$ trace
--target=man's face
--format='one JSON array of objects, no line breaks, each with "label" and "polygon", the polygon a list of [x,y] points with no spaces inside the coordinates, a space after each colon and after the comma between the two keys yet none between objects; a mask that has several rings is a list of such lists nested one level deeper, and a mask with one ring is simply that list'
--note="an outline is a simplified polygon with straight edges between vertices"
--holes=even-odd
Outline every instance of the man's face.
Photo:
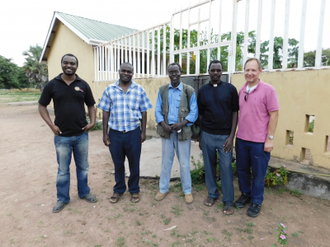
[{"label": "man's face", "polygon": [[61,64],[63,72],[65,75],[70,76],[74,75],[78,67],[77,62],[75,57],[69,56],[65,56],[63,59]]},{"label": "man's face", "polygon": [[169,77],[171,81],[171,85],[174,87],[177,87],[180,83],[181,72],[179,66],[175,65],[171,65],[168,70]]},{"label": "man's face", "polygon": [[222,67],[220,63],[212,63],[209,70],[208,70],[210,77],[211,82],[215,83],[219,83],[221,78],[222,72]]},{"label": "man's face", "polygon": [[246,65],[244,70],[244,74],[246,81],[250,84],[256,84],[259,80],[259,75],[261,74],[262,70],[259,70],[258,64],[257,61],[253,60],[250,60]]},{"label": "man's face", "polygon": [[122,64],[119,71],[120,82],[124,83],[122,84],[127,84],[131,82],[132,77],[134,73],[133,71],[133,67],[131,65],[127,64]]}]

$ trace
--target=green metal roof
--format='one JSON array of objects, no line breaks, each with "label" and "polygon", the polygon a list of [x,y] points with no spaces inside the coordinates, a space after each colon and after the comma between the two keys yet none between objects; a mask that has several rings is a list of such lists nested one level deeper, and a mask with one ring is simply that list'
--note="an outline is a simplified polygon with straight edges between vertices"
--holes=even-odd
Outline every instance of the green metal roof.
[{"label": "green metal roof", "polygon": [[137,31],[137,30],[117,25],[107,23],[78,16],[71,15],[64,13],[55,11],[56,15],[64,20],[87,38],[89,39],[93,39],[105,41],[109,41],[120,37]]},{"label": "green metal roof", "polygon": [[59,23],[61,22],[65,25],[78,36],[82,39],[88,44],[93,45],[98,45],[127,35],[135,32],[138,30],[116,25],[107,23],[86,18],[55,11],[44,45],[40,61],[46,61],[52,44],[56,34]]}]

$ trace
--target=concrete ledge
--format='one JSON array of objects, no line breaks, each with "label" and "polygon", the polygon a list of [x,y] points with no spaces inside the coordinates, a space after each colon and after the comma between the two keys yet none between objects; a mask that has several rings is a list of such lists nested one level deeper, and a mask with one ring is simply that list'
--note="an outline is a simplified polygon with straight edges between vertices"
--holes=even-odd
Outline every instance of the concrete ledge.
[{"label": "concrete ledge", "polygon": [[330,171],[324,168],[303,164],[298,162],[292,161],[283,160],[278,158],[272,157],[269,164],[270,168],[278,168],[285,165],[290,172],[288,175],[288,179],[286,187],[292,190],[296,190],[300,191],[305,195],[330,200]]},{"label": "concrete ledge", "polygon": [[313,175],[304,174],[292,172],[288,175],[288,181],[286,187],[290,189],[291,190],[297,190],[301,191],[304,195],[330,200],[330,182],[324,179],[320,179],[320,178]]}]

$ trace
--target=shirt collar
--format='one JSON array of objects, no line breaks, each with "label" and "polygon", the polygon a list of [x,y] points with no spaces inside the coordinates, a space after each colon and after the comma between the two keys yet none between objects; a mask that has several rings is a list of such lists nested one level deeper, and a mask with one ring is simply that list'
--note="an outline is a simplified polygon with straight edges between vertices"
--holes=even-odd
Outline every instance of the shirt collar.
[{"label": "shirt collar", "polygon": [[183,87],[182,82],[180,82],[180,84],[175,88],[170,84],[172,83],[169,84],[169,88],[177,89],[181,91],[182,91]]},{"label": "shirt collar", "polygon": [[[252,91],[256,91],[259,86],[259,84],[263,83],[262,82],[260,78],[257,84],[256,84],[254,89],[248,93],[251,93]],[[247,89],[248,83],[247,81],[243,87],[245,93],[246,91],[247,93],[246,87]]]},{"label": "shirt collar", "polygon": [[[137,85],[132,79],[131,82],[132,82],[127,91],[127,92],[131,90],[136,87],[137,87]],[[120,86],[119,85],[120,80],[117,80],[114,84],[118,89],[122,90]]]},{"label": "shirt collar", "polygon": [[[60,80],[64,82],[64,81],[61,76],[63,73],[61,73],[56,77],[55,78],[55,79]],[[81,78],[76,74],[75,73],[76,77],[76,78],[72,83],[76,81],[81,81]]]}]

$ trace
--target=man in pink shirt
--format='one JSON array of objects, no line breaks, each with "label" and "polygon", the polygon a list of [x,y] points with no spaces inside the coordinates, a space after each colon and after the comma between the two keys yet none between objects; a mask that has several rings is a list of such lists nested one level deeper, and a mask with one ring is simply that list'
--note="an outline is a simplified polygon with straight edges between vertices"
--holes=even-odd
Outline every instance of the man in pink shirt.
[{"label": "man in pink shirt", "polygon": [[[257,217],[260,211],[263,200],[265,176],[270,158],[270,153],[274,146],[274,136],[277,124],[279,112],[279,105],[276,92],[274,87],[260,80],[259,76],[262,72],[261,62],[255,58],[250,58],[245,62],[244,69],[244,74],[246,81],[245,85],[239,90],[239,113],[238,128],[235,148],[237,161],[237,169],[239,181],[239,187],[242,194],[240,198],[235,203],[235,207],[242,208],[252,201],[251,205],[247,211],[247,215],[251,217]],[[253,180],[251,184],[251,166],[252,169]]]}]

